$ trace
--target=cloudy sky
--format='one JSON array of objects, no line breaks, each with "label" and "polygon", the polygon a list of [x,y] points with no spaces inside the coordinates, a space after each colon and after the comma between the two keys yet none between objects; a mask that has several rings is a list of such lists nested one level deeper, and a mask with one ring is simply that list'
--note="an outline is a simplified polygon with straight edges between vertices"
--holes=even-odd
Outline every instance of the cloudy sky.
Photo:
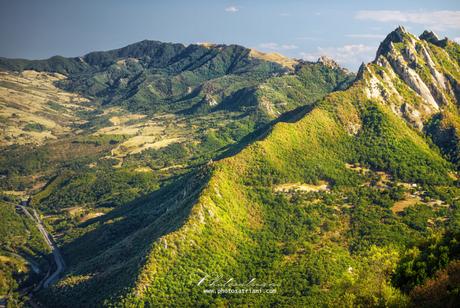
[{"label": "cloudy sky", "polygon": [[430,29],[442,36],[447,36],[460,42],[460,0],[416,1],[387,0],[383,1],[338,0],[320,1],[269,0],[235,1],[206,0],[201,1],[153,0],[122,1],[116,0],[85,0],[75,1],[53,0],[0,0],[0,56],[20,58],[45,58],[58,54],[66,56],[80,56],[90,51],[112,49],[145,39],[188,44],[197,42],[234,43],[268,52],[277,52],[291,57],[315,60],[321,55],[328,55],[349,69],[356,70],[360,63],[372,60],[380,41],[391,31],[399,25],[403,25],[411,32],[418,35],[425,29]]}]

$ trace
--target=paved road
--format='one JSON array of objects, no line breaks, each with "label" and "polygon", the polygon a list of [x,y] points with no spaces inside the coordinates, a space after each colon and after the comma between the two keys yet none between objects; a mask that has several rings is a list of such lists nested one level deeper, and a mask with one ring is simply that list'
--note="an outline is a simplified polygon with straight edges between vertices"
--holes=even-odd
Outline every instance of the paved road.
[{"label": "paved road", "polygon": [[58,280],[59,276],[63,271],[65,267],[65,263],[63,258],[58,248],[47,231],[46,231],[40,218],[35,209],[32,209],[33,215],[30,212],[28,208],[22,205],[18,206],[23,210],[26,215],[34,221],[37,227],[43,236],[47,244],[50,248],[53,254],[54,259],[56,264],[56,270],[49,276],[46,279],[43,283],[43,287],[46,288],[54,283]]}]

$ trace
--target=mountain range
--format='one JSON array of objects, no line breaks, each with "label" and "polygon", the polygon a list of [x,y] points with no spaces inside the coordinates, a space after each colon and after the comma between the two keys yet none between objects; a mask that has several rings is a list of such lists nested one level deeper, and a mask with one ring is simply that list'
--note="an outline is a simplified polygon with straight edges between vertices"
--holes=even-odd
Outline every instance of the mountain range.
[{"label": "mountain range", "polygon": [[[460,301],[460,177],[460,45],[428,31],[417,37],[399,26],[382,41],[372,62],[362,65],[355,75],[324,56],[313,63],[233,45],[194,44],[189,45],[144,41],[111,51],[90,53],[78,58],[53,57],[47,60],[0,59],[0,116],[1,120],[0,152],[1,224],[0,257],[5,261],[2,267],[0,289],[7,301],[20,305],[30,300],[46,307],[107,306],[337,306],[456,306]],[[15,205],[26,199],[30,208],[36,210],[60,249],[66,266],[58,281],[48,287],[39,287],[47,273],[56,269],[48,247],[44,245],[35,226]]]}]

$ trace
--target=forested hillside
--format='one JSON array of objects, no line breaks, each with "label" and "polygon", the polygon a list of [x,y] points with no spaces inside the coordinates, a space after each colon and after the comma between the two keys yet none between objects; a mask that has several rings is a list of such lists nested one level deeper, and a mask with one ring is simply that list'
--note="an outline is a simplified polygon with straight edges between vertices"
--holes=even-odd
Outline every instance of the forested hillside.
[{"label": "forested hillside", "polygon": [[[74,230],[85,230],[81,237],[69,241],[63,248],[71,266],[67,275],[53,287],[40,293],[40,299],[46,304],[63,306],[78,303],[83,305],[156,306],[224,305],[357,306],[392,306],[429,305],[434,302],[430,294],[436,294],[436,303],[458,303],[459,214],[458,141],[456,136],[458,119],[459,45],[449,40],[440,40],[428,32],[418,38],[399,27],[383,41],[373,62],[362,66],[354,84],[328,95],[312,105],[294,110],[230,147],[221,159],[210,161],[177,180],[170,181],[155,192],[77,226]],[[286,101],[283,84],[298,85],[296,97],[307,97],[312,88],[303,78],[320,67],[299,64],[295,74],[270,79],[264,84],[279,89],[281,101]],[[250,281],[261,293],[219,293],[219,289],[242,289]],[[40,206],[52,193],[39,199]]]},{"label": "forested hillside", "polygon": [[[289,118],[299,117],[317,101],[332,91],[347,88],[356,76],[330,62],[306,62],[290,59],[277,55],[265,54],[236,45],[185,45],[144,41],[117,50],[92,53],[79,58],[54,57],[47,60],[0,60],[0,114],[2,121],[0,168],[1,197],[12,204],[31,197],[30,206],[39,211],[47,227],[62,250],[69,274],[80,271],[89,273],[73,280],[89,283],[100,291],[80,302],[101,303],[109,297],[114,298],[134,285],[154,240],[182,226],[208,177],[206,172],[209,162],[229,154],[268,130],[275,122]],[[5,272],[9,292],[16,292],[28,283],[37,284],[29,270],[13,284],[16,269],[10,266]],[[37,300],[45,302],[58,297],[43,295]],[[74,305],[75,301],[69,299],[61,305]],[[96,279],[93,271],[106,273]],[[49,251],[37,249],[41,254],[44,258]],[[23,226],[18,232],[30,232]],[[27,220],[19,210],[18,217]],[[80,292],[90,291],[85,286]]]}]

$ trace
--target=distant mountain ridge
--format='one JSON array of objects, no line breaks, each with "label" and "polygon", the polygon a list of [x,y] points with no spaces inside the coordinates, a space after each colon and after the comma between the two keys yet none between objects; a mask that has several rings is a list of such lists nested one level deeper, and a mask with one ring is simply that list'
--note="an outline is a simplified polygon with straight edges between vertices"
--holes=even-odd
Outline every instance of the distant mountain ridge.
[{"label": "distant mountain ridge", "polygon": [[[274,57],[237,45],[205,45],[193,44],[186,46],[180,44],[166,43],[145,40],[122,48],[103,52],[92,52],[80,58],[53,57],[47,60],[0,59],[0,69],[17,71],[32,70],[63,73],[69,77],[58,85],[62,88],[98,100],[103,104],[116,105],[120,104],[132,111],[153,112],[169,110],[186,112],[207,109],[216,105],[226,97],[242,89],[255,87],[271,77],[289,73],[293,71],[295,60],[285,60],[279,56]],[[201,106],[208,101],[216,101],[213,106]],[[341,73],[344,77],[347,73]],[[289,63],[287,68],[285,63]]]}]

